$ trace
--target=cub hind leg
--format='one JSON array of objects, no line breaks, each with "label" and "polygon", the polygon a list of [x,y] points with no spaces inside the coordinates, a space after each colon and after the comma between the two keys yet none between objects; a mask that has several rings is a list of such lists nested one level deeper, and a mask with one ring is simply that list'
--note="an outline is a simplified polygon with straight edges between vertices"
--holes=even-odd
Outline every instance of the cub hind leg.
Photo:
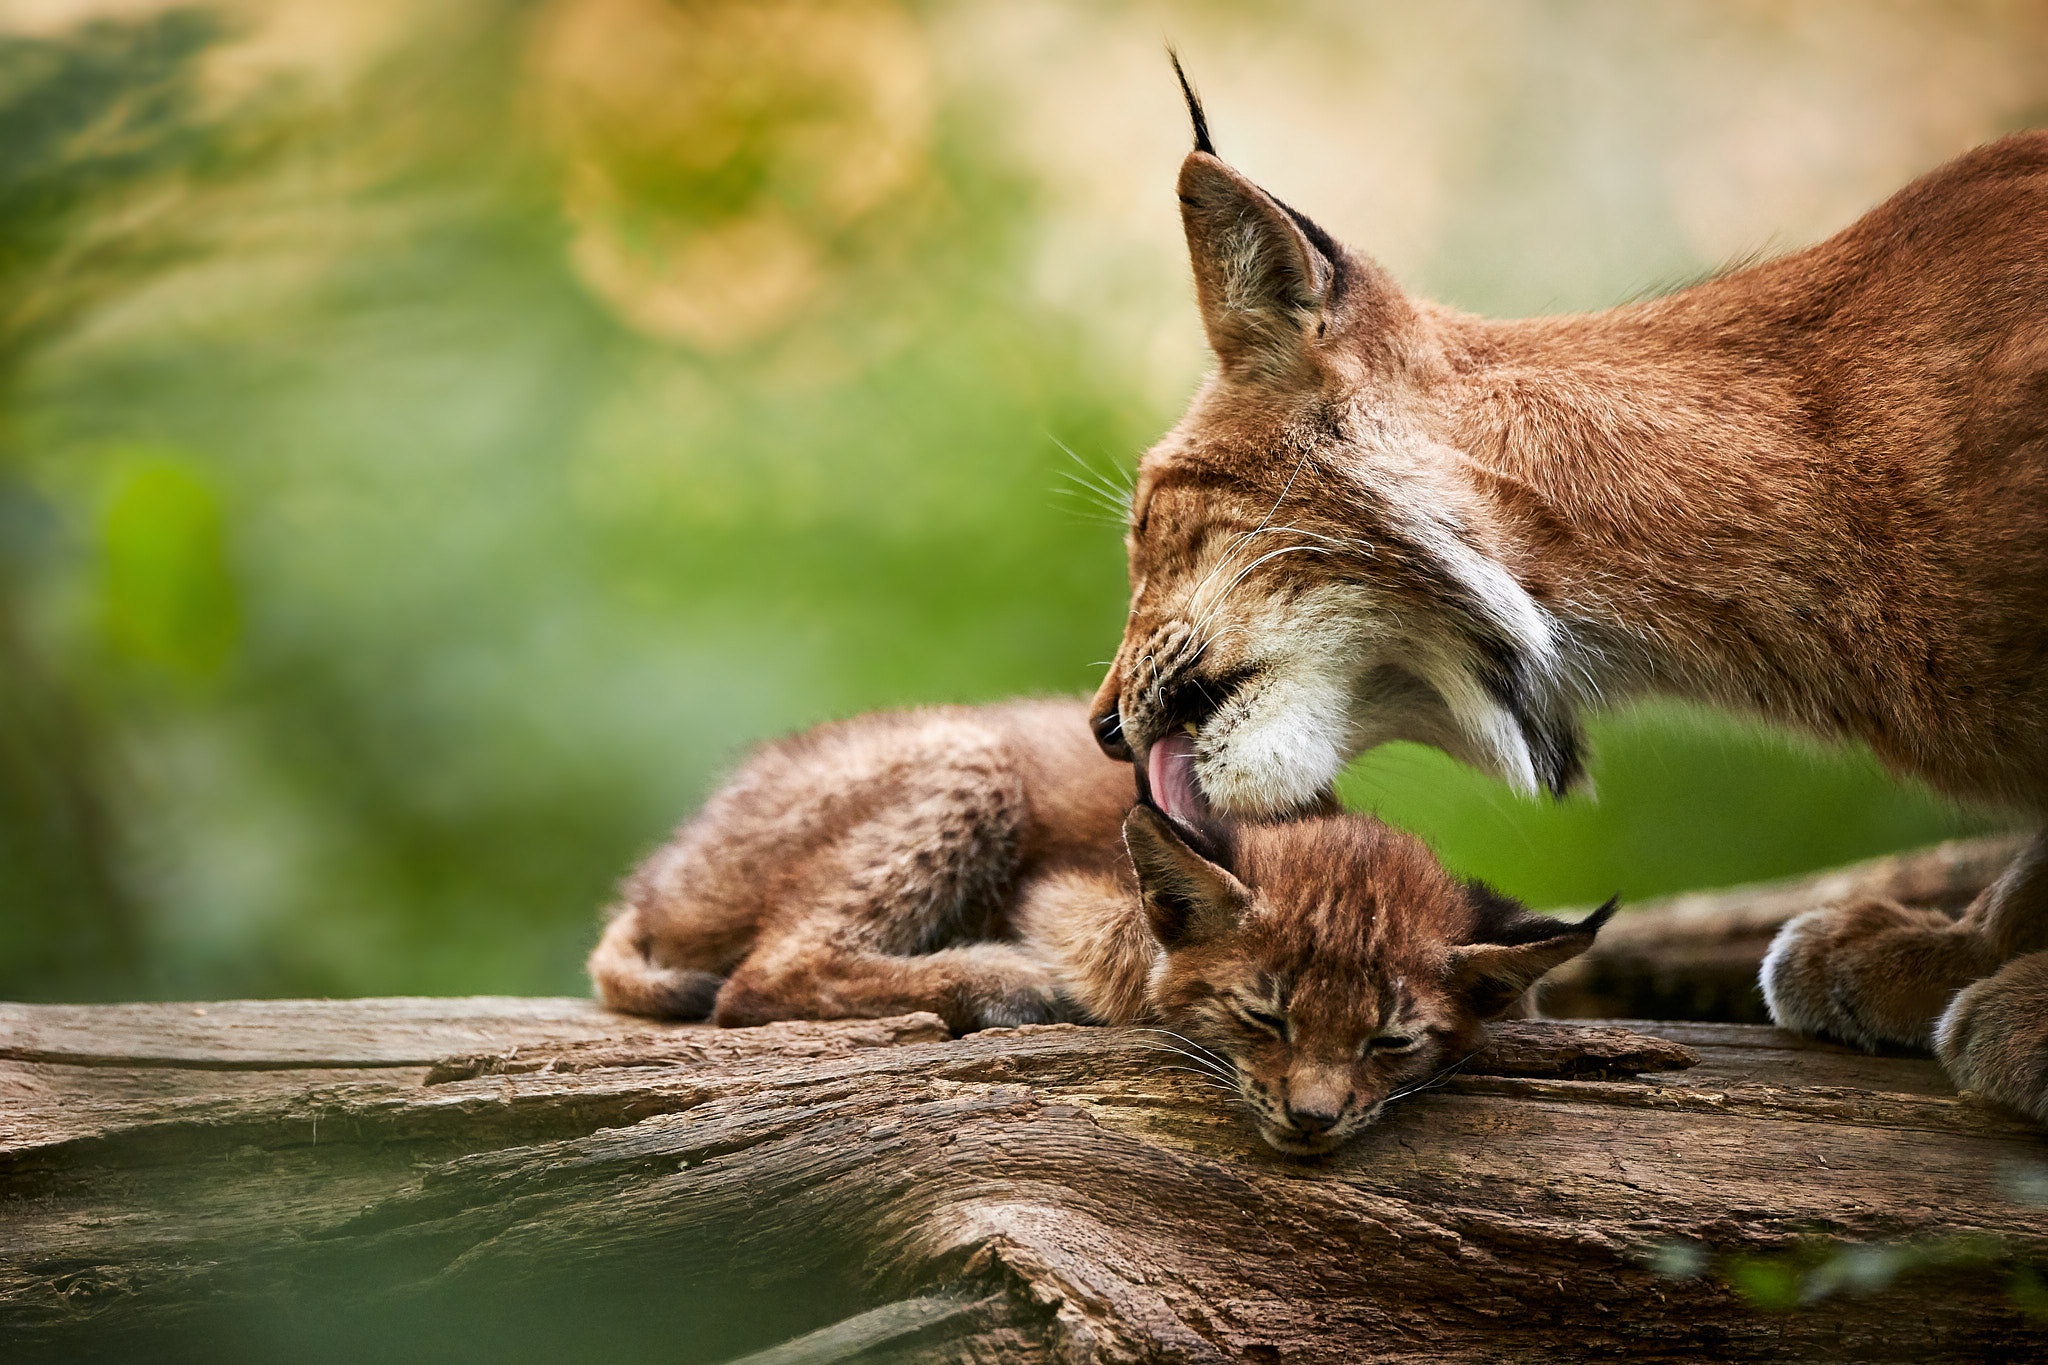
[{"label": "cub hind leg", "polygon": [[733,966],[712,1012],[715,1023],[738,1026],[792,1018],[876,1017],[929,1009],[959,1030],[1060,1018],[1066,1008],[1051,970],[1033,954],[1013,944],[991,941],[1002,929],[1030,813],[1023,776],[1002,730],[970,712],[937,711],[867,719],[813,734],[775,757],[785,772],[752,808],[781,812],[770,840],[749,829],[759,852],[743,891],[757,907],[758,920],[749,949]]},{"label": "cub hind leg", "polygon": [[1136,906],[1136,892],[1110,869],[1069,865],[1042,868],[1018,884],[1006,898],[1013,942],[983,942],[912,955],[878,953],[857,946],[786,942],[750,957],[720,994],[715,1018],[721,1023],[739,1024],[824,1014],[878,1016],[925,1009],[939,1014],[955,1032],[1041,1022],[1128,1022],[1143,1012],[1145,983],[1158,947]]},{"label": "cub hind leg", "polygon": [[1075,1015],[1051,966],[1022,946],[982,941],[915,955],[886,954],[855,946],[809,944],[749,958],[721,987],[711,1018],[721,1026],[747,1026],[788,1019],[882,1017],[925,1011],[938,1014],[954,1032],[1066,1020]]}]

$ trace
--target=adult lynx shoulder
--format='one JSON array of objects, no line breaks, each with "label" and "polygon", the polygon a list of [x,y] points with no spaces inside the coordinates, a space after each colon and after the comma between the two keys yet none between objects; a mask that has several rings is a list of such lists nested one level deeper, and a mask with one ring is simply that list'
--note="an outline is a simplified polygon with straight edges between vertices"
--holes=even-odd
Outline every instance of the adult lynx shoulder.
[{"label": "adult lynx shoulder", "polygon": [[1485,1022],[1512,1010],[1541,973],[1589,947],[1606,913],[1576,925],[1531,914],[1498,893],[1453,879],[1416,839],[1368,818],[1327,813],[1287,825],[1179,827],[1139,798],[1131,767],[1097,753],[1079,700],[863,716],[766,746],[634,875],[589,964],[599,994],[616,1008],[730,1024],[935,1011],[957,1030],[1064,1019],[1166,1024],[1194,1062],[1236,1089],[1273,1147],[1298,1154],[1325,1150],[1480,1044]]},{"label": "adult lynx shoulder", "polygon": [[[1219,160],[1191,93],[1197,140],[1177,184],[1201,314],[1218,365],[1181,421],[1140,462],[1129,541],[1133,594],[1124,641],[1093,707],[1105,749],[1143,761],[1165,737],[1195,731],[1182,789],[1235,814],[1274,815],[1313,797],[1352,755],[1389,739],[1428,742],[1528,790],[1562,794],[1583,776],[1583,712],[1649,693],[1722,704],[1824,737],[1864,742],[1892,768],[1954,796],[2048,813],[2048,133],[2018,133],[1934,170],[1828,241],[1666,296],[1593,314],[1490,321],[1407,296],[1387,274]],[[1779,1021],[1859,1043],[1935,1043],[1956,1079],[2048,1120],[2048,842],[2038,842],[1958,921],[1881,904],[1843,907],[1789,927],[1764,982]]]}]

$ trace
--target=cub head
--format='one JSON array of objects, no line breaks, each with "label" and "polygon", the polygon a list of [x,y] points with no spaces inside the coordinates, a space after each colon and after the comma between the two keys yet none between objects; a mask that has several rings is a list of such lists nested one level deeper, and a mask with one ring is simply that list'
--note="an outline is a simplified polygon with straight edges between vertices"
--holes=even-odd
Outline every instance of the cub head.
[{"label": "cub head", "polygon": [[[1561,658],[1558,624],[1510,568],[1512,537],[1503,521],[1517,496],[1462,449],[1468,435],[1447,395],[1484,363],[1483,349],[1449,311],[1407,298],[1385,272],[1218,159],[1191,91],[1198,144],[1180,169],[1178,191],[1203,323],[1217,363],[1184,417],[1140,462],[1127,532],[1132,598],[1124,639],[1092,707],[1097,737],[1112,757],[1140,760],[1166,734],[1191,736],[1192,793],[1228,813],[1269,818],[1305,809],[1351,756],[1390,739],[1430,743],[1527,791],[1562,795],[1583,776],[1577,693]],[[1178,818],[1199,819],[1200,810],[1167,807]]]},{"label": "cub head", "polygon": [[1147,804],[1128,815],[1123,831],[1149,923],[1166,950],[1148,985],[1148,1003],[1161,1023],[1224,1065],[1268,1144],[1289,1155],[1322,1154],[1377,1118],[1388,1103],[1433,1084],[1482,1045],[1487,1022],[1508,1013],[1546,971],[1590,948],[1614,901],[1576,925],[1537,915],[1488,888],[1452,878],[1417,839],[1365,816],[1336,816],[1190,835]]}]

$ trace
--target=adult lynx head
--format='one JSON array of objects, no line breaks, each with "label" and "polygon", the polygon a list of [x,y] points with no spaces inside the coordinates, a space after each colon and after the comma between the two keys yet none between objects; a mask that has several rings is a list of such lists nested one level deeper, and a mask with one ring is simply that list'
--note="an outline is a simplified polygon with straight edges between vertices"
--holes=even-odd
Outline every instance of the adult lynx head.
[{"label": "adult lynx head", "polygon": [[[1190,791],[1233,813],[1298,811],[1319,796],[1350,755],[1401,738],[1432,744],[1530,791],[1566,792],[1582,775],[1580,730],[1548,616],[1500,560],[1490,508],[1474,494],[1431,404],[1431,385],[1472,358],[1445,349],[1431,321],[1445,311],[1406,298],[1385,273],[1217,159],[1191,92],[1198,145],[1181,167],[1178,191],[1203,323],[1219,364],[1179,423],[1141,461],[1128,536],[1133,601],[1123,646],[1093,705],[1097,733],[1112,754],[1152,755],[1152,789],[1179,817],[1168,791]],[[1159,739],[1185,729],[1194,742],[1155,753]],[[1196,785],[1163,769],[1191,759]]]},{"label": "adult lynx head", "polygon": [[1512,1010],[1543,973],[1591,947],[1614,903],[1575,924],[1537,915],[1483,885],[1454,880],[1414,837],[1363,816],[1322,817],[1271,825],[1217,823],[1192,841],[1156,810],[1141,804],[1126,817],[1125,834],[1149,924],[1166,950],[1146,990],[1154,1016],[1223,1064],[1270,1146],[1293,1155],[1326,1152],[1379,1116],[1386,1103],[1438,1081],[1482,1045],[1485,1023]]}]

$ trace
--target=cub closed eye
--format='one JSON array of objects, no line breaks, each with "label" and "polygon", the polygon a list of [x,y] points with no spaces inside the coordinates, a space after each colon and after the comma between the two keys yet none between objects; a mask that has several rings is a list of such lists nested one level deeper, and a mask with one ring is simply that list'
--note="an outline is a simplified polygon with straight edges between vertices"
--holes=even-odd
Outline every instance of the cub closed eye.
[{"label": "cub closed eye", "polygon": [[1287,1035],[1288,1025],[1285,1018],[1268,1011],[1241,1007],[1239,1013],[1246,1022],[1269,1031],[1284,1039]]},{"label": "cub closed eye", "polygon": [[1369,1039],[1366,1044],[1366,1050],[1372,1052],[1400,1053],[1413,1049],[1416,1044],[1416,1038],[1404,1035],[1385,1035]]}]

